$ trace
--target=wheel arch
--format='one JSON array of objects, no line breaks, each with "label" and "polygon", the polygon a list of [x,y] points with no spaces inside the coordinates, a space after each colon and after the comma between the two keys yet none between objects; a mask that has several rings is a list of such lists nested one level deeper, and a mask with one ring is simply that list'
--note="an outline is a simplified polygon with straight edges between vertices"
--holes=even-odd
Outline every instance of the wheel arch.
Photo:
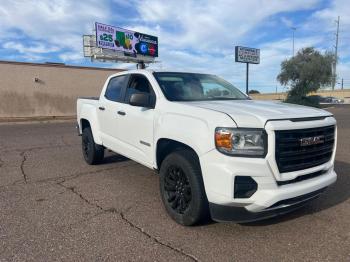
[{"label": "wheel arch", "polygon": [[85,117],[83,117],[79,119],[79,132],[81,135],[84,129],[85,128],[90,127],[91,129],[92,134],[94,139],[94,142],[99,145],[102,145],[102,142],[99,136],[98,128],[94,122]]},{"label": "wheel arch", "polygon": [[91,128],[91,125],[88,119],[82,118],[80,120],[81,133],[84,129],[84,128],[89,127]]},{"label": "wheel arch", "polygon": [[196,155],[198,159],[198,163],[200,163],[199,160],[199,156],[195,149],[188,145],[182,142],[173,139],[165,138],[161,138],[157,141],[156,148],[156,166],[157,170],[159,170],[162,163],[166,156],[175,151],[181,149],[187,149],[191,151]]}]

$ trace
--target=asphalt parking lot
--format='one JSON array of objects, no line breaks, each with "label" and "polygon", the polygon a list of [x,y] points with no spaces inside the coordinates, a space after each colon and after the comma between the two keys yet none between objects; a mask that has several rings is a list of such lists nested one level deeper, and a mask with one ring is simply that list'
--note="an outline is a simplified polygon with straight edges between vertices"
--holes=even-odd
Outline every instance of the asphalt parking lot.
[{"label": "asphalt parking lot", "polygon": [[80,139],[76,134],[73,122],[36,123],[0,123],[0,261],[257,261],[350,261],[350,107],[330,108],[338,120],[338,147],[335,167],[338,174],[338,181],[321,197],[300,210],[282,217],[245,225],[230,223],[211,223],[194,227],[184,227],[177,224],[168,217],[161,203],[158,187],[158,177],[153,171],[123,157],[110,153],[103,164],[96,166],[89,166],[84,162],[81,154]]}]

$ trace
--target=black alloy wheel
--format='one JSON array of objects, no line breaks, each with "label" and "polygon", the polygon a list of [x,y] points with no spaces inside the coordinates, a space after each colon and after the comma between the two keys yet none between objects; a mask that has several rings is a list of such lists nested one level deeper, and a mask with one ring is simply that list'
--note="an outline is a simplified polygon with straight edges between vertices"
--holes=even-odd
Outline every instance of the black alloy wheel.
[{"label": "black alloy wheel", "polygon": [[168,154],[162,162],[160,168],[160,194],[165,208],[171,218],[181,225],[190,226],[209,220],[209,208],[202,177],[199,159],[196,153],[192,150],[179,148]]},{"label": "black alloy wheel", "polygon": [[89,159],[89,156],[92,149],[92,146],[91,141],[90,141],[88,136],[83,136],[82,139],[82,148],[84,159],[87,160]]},{"label": "black alloy wheel", "polygon": [[192,199],[191,189],[188,178],[184,172],[180,167],[174,165],[169,167],[166,174],[164,178],[165,185],[164,189],[167,196],[167,200],[169,204],[173,210],[180,214],[184,214],[184,213],[188,208]]},{"label": "black alloy wheel", "polygon": [[91,165],[101,163],[104,157],[104,147],[95,143],[94,140],[91,129],[90,127],[87,127],[83,129],[82,136],[82,150],[83,156],[86,162]]}]

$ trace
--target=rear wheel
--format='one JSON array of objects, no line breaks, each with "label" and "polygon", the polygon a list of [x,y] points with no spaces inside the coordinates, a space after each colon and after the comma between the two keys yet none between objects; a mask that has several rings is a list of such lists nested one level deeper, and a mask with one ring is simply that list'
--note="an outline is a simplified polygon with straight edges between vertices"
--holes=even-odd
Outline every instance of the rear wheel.
[{"label": "rear wheel", "polygon": [[85,161],[89,164],[92,165],[100,163],[103,160],[104,156],[104,147],[95,143],[93,137],[92,132],[90,127],[87,127],[83,129],[82,136],[82,150]]},{"label": "rear wheel", "polygon": [[177,223],[188,226],[207,220],[209,216],[208,202],[206,196],[203,183],[199,161],[197,156],[193,151],[186,149],[180,149],[168,155],[163,162],[160,169],[160,190],[163,203],[168,213]]}]

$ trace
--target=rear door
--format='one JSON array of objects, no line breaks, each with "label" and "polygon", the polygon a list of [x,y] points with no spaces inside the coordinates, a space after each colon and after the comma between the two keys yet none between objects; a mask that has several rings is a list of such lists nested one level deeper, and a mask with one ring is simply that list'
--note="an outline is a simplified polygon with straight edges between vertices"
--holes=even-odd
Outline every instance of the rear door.
[{"label": "rear door", "polygon": [[123,104],[123,100],[127,83],[128,83],[129,75],[122,75],[111,78],[106,88],[104,96],[101,96],[100,101],[98,107],[98,116],[100,127],[99,127],[103,144],[106,147],[115,151],[119,148],[118,131],[120,127],[119,119],[121,115],[117,113],[121,110]]},{"label": "rear door", "polygon": [[150,83],[146,76],[141,74],[131,74],[128,83],[125,94],[124,103],[122,106],[123,117],[120,117],[120,123],[118,133],[119,138],[122,144],[122,149],[128,157],[142,163],[147,166],[152,167],[153,154],[154,146],[153,142],[154,120],[155,109],[133,106],[129,105],[130,96],[135,93],[149,93],[152,97],[155,105],[156,96]]}]

